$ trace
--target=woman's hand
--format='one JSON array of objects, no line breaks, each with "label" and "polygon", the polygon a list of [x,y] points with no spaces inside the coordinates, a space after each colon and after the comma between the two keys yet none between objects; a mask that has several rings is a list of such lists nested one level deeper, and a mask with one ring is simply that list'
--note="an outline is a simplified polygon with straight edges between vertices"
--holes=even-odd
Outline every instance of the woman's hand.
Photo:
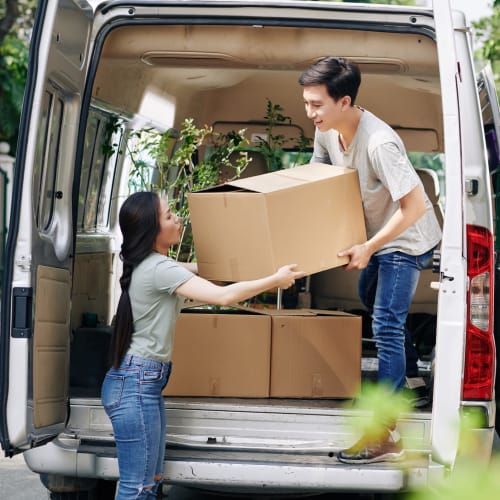
[{"label": "woman's hand", "polygon": [[303,271],[295,271],[297,264],[290,264],[282,267],[276,272],[276,276],[278,283],[276,286],[279,288],[286,289],[290,287],[294,284],[296,279],[300,279],[306,275]]}]

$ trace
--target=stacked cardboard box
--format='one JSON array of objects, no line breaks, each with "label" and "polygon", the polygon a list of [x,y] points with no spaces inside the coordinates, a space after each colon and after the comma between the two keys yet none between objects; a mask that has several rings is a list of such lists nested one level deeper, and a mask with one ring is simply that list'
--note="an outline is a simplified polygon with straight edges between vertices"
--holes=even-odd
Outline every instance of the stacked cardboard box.
[{"label": "stacked cardboard box", "polygon": [[239,308],[228,312],[214,312],[209,310],[187,311],[182,313],[176,327],[173,360],[173,373],[164,393],[168,396],[266,397],[287,398],[349,398],[354,396],[359,388],[361,377],[361,317],[339,312],[304,310],[255,310]]}]

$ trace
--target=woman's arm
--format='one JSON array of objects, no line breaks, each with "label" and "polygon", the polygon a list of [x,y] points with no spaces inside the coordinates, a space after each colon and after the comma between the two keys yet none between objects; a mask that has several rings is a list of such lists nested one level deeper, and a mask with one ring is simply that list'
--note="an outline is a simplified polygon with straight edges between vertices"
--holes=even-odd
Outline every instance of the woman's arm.
[{"label": "woman's arm", "polygon": [[222,286],[218,285],[198,276],[193,277],[178,287],[176,291],[179,294],[189,299],[205,303],[217,305],[229,305],[234,304],[255,296],[265,291],[275,287],[284,289],[288,288],[294,284],[295,280],[306,275],[300,271],[295,271],[296,265],[288,265],[282,267],[275,273],[264,278],[248,281],[243,281]]},{"label": "woman's arm", "polygon": [[191,263],[183,262],[178,262],[179,264],[180,265],[185,268],[192,272],[194,274],[198,274],[198,268],[197,263],[195,263],[189,262]]}]

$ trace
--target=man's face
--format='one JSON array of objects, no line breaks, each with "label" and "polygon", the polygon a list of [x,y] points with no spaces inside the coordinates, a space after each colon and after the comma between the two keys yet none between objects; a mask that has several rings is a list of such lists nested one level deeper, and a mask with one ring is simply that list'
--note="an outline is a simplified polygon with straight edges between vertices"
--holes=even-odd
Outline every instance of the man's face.
[{"label": "man's face", "polygon": [[330,129],[334,129],[338,130],[342,125],[344,119],[343,112],[350,107],[350,97],[345,96],[336,101],[329,95],[325,84],[320,85],[303,86],[303,96],[307,117],[311,119],[316,127],[321,131],[324,132]]}]

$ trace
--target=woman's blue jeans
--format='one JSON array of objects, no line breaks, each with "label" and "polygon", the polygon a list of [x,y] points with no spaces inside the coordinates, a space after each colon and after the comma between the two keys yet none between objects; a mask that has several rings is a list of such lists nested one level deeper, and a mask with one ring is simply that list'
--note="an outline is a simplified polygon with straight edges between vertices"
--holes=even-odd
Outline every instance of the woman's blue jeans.
[{"label": "woman's blue jeans", "polygon": [[123,500],[156,498],[156,493],[162,481],[157,478],[162,475],[166,441],[166,414],[162,390],[168,381],[171,369],[171,363],[164,363],[146,358],[130,355],[126,355],[119,369],[111,369],[107,372],[102,387],[102,403],[112,423],[117,450],[120,478],[117,499]]},{"label": "woman's blue jeans", "polygon": [[372,329],[377,348],[379,365],[378,374],[379,381],[387,384],[395,390],[399,390],[404,386],[406,371],[405,346],[406,320],[416,289],[421,270],[429,266],[433,253],[433,249],[417,257],[400,252],[395,252],[379,255],[373,255],[368,264],[361,272],[358,284],[359,295],[362,302],[372,316]]}]

